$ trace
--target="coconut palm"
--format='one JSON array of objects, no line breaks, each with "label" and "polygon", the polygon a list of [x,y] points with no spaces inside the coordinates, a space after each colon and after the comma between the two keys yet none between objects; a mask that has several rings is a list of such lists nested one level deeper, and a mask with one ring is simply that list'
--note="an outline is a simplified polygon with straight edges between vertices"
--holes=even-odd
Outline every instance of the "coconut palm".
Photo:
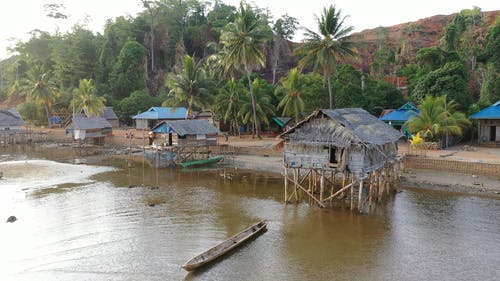
[{"label": "coconut palm", "polygon": [[330,108],[333,108],[335,101],[332,89],[331,78],[335,71],[339,61],[347,56],[355,56],[355,42],[351,40],[349,33],[353,30],[352,26],[344,26],[345,17],[341,17],[341,9],[338,10],[332,5],[324,9],[320,19],[316,15],[316,19],[320,33],[319,34],[306,28],[304,43],[299,46],[294,52],[297,55],[303,55],[298,64],[300,68],[311,67],[316,71],[322,74],[328,86],[330,104]]},{"label": "coconut palm", "polygon": [[173,98],[164,102],[163,105],[185,106],[190,114],[195,110],[202,109],[210,105],[213,99],[213,96],[211,92],[211,81],[207,76],[201,64],[195,62],[194,58],[186,54],[183,58],[183,64],[182,68],[175,67],[173,74],[172,72],[167,75],[166,85],[170,89],[169,96]]},{"label": "coconut palm", "polygon": [[242,106],[248,98],[244,94],[244,87],[242,90],[242,85],[233,78],[226,82],[226,83],[223,87],[219,89],[218,93],[215,99],[215,106],[214,110],[221,118],[225,122],[229,122],[231,130],[235,133],[239,132],[238,128],[240,127],[241,123],[241,119],[239,115]]},{"label": "coconut palm", "polygon": [[40,66],[33,66],[27,73],[27,77],[21,82],[20,91],[26,94],[27,99],[35,101],[38,104],[44,107],[44,108],[49,126],[51,126],[51,115],[50,111],[51,107],[55,100],[57,96],[59,91],[57,86],[55,82],[51,78],[51,73],[45,70]]},{"label": "coconut palm", "polygon": [[[256,104],[255,113],[257,120],[253,122],[258,126],[254,126],[254,130],[259,130],[259,124],[262,122],[269,126],[269,120],[268,116],[273,115],[276,110],[272,104],[272,99],[270,95],[266,92],[265,87],[267,84],[267,82],[261,79],[257,78],[252,83],[252,87],[254,91],[254,99],[255,103],[250,99],[242,99],[242,105],[240,110],[239,115],[242,119],[243,123],[248,123],[252,119],[253,115],[253,104]],[[249,95],[251,93],[246,93]]]},{"label": "coconut palm", "polygon": [[254,127],[254,132],[260,139],[260,134],[257,121],[257,106],[252,83],[251,75],[253,71],[265,65],[265,56],[261,48],[268,37],[263,25],[258,17],[249,5],[244,5],[241,3],[234,22],[227,25],[227,29],[222,33],[221,38],[225,51],[225,71],[229,72],[233,69],[243,72],[248,81],[249,90],[252,106],[253,123]]},{"label": "coconut palm", "polygon": [[73,90],[73,98],[71,104],[74,111],[73,113],[80,113],[83,111],[87,117],[100,116],[104,112],[105,106],[105,98],[97,95],[97,89],[94,85],[92,79],[81,79],[79,82],[79,87]]},{"label": "coconut palm", "polygon": [[300,115],[304,110],[305,106],[304,102],[301,96],[304,86],[300,81],[300,73],[296,67],[289,72],[287,76],[281,79],[281,86],[276,87],[276,95],[282,94],[284,95],[280,102],[279,101],[278,108],[283,108],[282,117],[287,115],[295,117],[295,122],[299,122]]},{"label": "coconut palm", "polygon": [[447,134],[457,136],[462,136],[464,128],[471,124],[470,122],[464,114],[455,110],[458,105],[453,101],[446,101],[446,95],[437,97],[426,96],[420,105],[418,106],[419,114],[410,119],[407,123],[410,132],[415,133],[420,132],[420,134],[425,136],[436,141]]}]

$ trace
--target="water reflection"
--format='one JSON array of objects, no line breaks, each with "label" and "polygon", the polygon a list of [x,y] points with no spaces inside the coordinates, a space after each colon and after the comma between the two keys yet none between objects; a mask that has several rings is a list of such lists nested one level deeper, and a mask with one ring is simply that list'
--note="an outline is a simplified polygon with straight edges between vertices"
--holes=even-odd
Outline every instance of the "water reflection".
[{"label": "water reflection", "polygon": [[[360,215],[337,209],[321,209],[304,205],[283,205],[282,177],[228,169],[204,170],[150,169],[139,161],[132,168],[128,168],[124,158],[101,163],[115,165],[119,170],[101,173],[93,177],[91,182],[75,184],[61,184],[28,192],[23,196],[1,185],[0,219],[13,214],[20,219],[12,224],[0,223],[0,269],[0,280],[318,280],[494,280],[499,276],[500,252],[500,201],[492,198],[483,198],[413,190],[406,190],[368,215]],[[259,220],[268,220],[268,231],[220,261],[200,271],[189,274],[179,267],[187,260]],[[152,207],[147,204],[153,198],[162,198],[160,203]]]}]

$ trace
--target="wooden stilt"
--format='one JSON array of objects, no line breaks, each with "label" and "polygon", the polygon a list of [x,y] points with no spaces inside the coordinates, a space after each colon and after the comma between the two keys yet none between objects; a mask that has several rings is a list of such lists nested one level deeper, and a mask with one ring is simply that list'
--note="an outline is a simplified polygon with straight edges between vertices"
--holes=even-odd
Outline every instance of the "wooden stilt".
[{"label": "wooden stilt", "polygon": [[361,212],[362,195],[363,191],[363,180],[362,178],[359,185],[358,202],[358,211]]},{"label": "wooden stilt", "polygon": [[288,203],[288,170],[286,166],[284,168],[285,188],[285,199],[284,197],[285,203]]},{"label": "wooden stilt", "polygon": [[[352,183],[350,191],[350,209],[353,210],[354,208],[354,186]],[[352,180],[354,184],[354,176],[353,178],[351,174]]]},{"label": "wooden stilt", "polygon": [[325,178],[324,171],[321,172],[320,183],[320,201],[323,202],[324,191],[325,185]]}]

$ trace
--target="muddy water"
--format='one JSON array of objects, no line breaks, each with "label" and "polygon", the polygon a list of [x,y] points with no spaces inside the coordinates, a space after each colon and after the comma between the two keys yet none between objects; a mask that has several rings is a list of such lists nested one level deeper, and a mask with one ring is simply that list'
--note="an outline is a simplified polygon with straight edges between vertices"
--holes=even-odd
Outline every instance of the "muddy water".
[{"label": "muddy water", "polygon": [[[226,178],[223,170],[200,170],[150,169],[138,162],[133,168],[127,169],[123,159],[102,163],[119,169],[90,176],[84,173],[78,181],[59,175],[60,182],[30,188],[32,182],[40,180],[27,175],[19,186],[5,185],[5,179],[0,181],[0,220],[12,215],[19,217],[15,223],[0,222],[0,280],[304,280],[497,280],[500,275],[500,201],[496,199],[411,190],[404,191],[369,215],[358,215],[340,210],[321,209],[305,205],[283,205],[282,179],[278,176],[241,171],[226,170]],[[254,222],[264,219],[269,223],[268,231],[213,265],[194,273],[187,273],[180,267],[185,261]],[[66,157],[34,151],[17,152],[15,159],[51,157],[66,161]],[[62,168],[55,163],[46,164],[59,170],[78,173],[69,166]],[[3,158],[13,158],[9,152],[4,152]]]}]

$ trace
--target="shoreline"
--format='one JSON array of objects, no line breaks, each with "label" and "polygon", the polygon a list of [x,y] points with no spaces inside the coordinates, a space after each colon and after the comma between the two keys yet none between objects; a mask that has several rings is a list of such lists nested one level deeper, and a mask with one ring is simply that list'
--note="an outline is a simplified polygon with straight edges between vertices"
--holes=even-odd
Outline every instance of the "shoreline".
[{"label": "shoreline", "polygon": [[[466,174],[441,170],[434,170],[410,168],[405,168],[400,172],[398,188],[405,189],[410,189],[431,190],[474,195],[485,195],[494,197],[500,199],[500,177],[491,177]],[[273,138],[268,138],[261,141],[244,137],[232,137],[228,141],[224,141],[220,138],[219,143],[225,145],[234,147],[235,154],[227,156],[222,165],[239,169],[252,170],[250,171],[273,173],[277,175],[283,176],[283,158],[280,150],[275,149],[276,144],[280,141]],[[127,150],[131,147],[128,139],[115,136],[103,147],[92,146],[88,148],[91,153],[79,156],[83,160],[80,164],[93,164],[100,162],[99,158],[123,158],[123,153],[128,154]],[[54,140],[41,144],[36,145],[49,150],[52,149],[73,148],[63,141],[58,140]],[[461,159],[464,163],[471,162],[477,162],[477,159],[470,158],[465,160],[463,155],[473,157],[473,152],[462,153]],[[426,158],[432,159],[433,155],[427,155]],[[484,157],[483,153],[478,157]],[[496,153],[500,153],[500,148]]]}]

